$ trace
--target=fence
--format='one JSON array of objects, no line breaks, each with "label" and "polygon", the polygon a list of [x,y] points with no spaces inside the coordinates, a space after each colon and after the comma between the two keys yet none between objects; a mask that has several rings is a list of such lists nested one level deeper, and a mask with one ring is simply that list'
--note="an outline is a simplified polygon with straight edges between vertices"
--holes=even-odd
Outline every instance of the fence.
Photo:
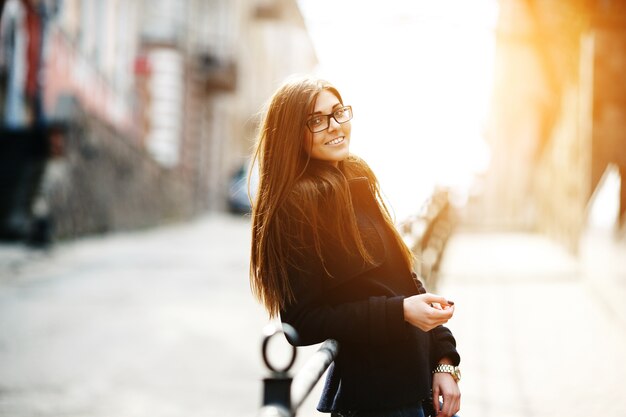
[{"label": "fence", "polygon": [[429,291],[435,291],[437,274],[446,244],[452,231],[453,221],[453,211],[448,198],[448,191],[443,188],[434,192],[430,198],[425,202],[418,213],[399,224],[399,230],[405,242],[417,258],[416,268],[418,273]]},{"label": "fence", "polygon": [[259,413],[259,417],[288,417],[295,416],[299,408],[327,369],[337,356],[339,349],[339,345],[335,340],[329,339],[322,344],[315,354],[310,357],[296,375],[292,378],[289,371],[295,361],[297,350],[293,347],[292,356],[288,364],[282,369],[277,368],[269,361],[267,349],[270,339],[275,336],[282,333],[292,340],[297,340],[297,334],[294,328],[287,324],[281,326],[271,326],[266,329],[262,350],[264,362],[270,371],[270,376],[264,379],[263,405]]}]

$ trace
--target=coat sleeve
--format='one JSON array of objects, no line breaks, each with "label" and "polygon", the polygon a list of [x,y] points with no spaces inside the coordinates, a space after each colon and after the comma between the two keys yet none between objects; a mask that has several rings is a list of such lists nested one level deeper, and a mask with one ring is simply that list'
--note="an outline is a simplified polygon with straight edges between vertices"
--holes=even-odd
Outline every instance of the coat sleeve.
[{"label": "coat sleeve", "polygon": [[296,301],[285,307],[281,312],[281,320],[291,325],[296,329],[299,339],[291,343],[298,345],[307,345],[320,343],[329,338],[334,339],[341,343],[351,343],[381,345],[406,338],[406,325],[403,312],[403,296],[392,297],[380,296],[373,296],[363,300],[336,304],[331,304],[321,289],[321,279],[307,272],[298,271],[291,274],[290,278]]},{"label": "coat sleeve", "polygon": [[[315,245],[312,241],[298,242],[299,251],[293,251],[287,272],[295,301],[285,306],[281,311],[281,320],[293,326],[299,334],[299,340],[295,344],[306,345],[320,343],[330,338],[346,344],[359,344],[382,345],[409,337],[402,307],[404,296],[389,296],[377,295],[354,300],[346,292],[346,286],[354,285],[359,276],[383,262],[386,254],[381,240],[368,216],[357,216],[356,220],[364,243],[374,260],[373,264],[366,263],[361,257],[356,247],[347,248],[338,243],[336,216],[343,208],[336,206],[335,198],[326,198],[325,191],[321,191],[317,203],[318,223],[310,224],[307,214],[298,206],[299,198],[291,198],[285,208],[290,213],[288,230],[299,231],[293,235],[310,237],[316,234],[320,236],[321,258],[315,251]],[[370,201],[361,197],[371,192],[365,179],[358,183],[359,189],[351,188],[353,203],[362,205],[363,211],[370,208],[364,204]],[[375,204],[372,195],[370,204]]]},{"label": "coat sleeve", "polygon": [[431,361],[433,368],[443,357],[449,358],[455,366],[458,366],[460,362],[460,356],[456,349],[456,341],[450,330],[444,326],[439,326],[431,330],[431,332],[433,343],[433,349],[431,349]]},{"label": "coat sleeve", "polygon": [[[458,365],[460,362],[460,356],[456,349],[456,341],[450,330],[444,326],[438,326],[430,331],[432,339],[433,347],[431,350],[431,361],[433,369],[442,358],[447,357],[452,361],[454,365]],[[420,280],[417,274],[413,273],[412,276],[416,285],[418,294],[422,294],[426,292],[426,290],[423,284]]]},{"label": "coat sleeve", "polygon": [[[329,338],[334,339],[341,343],[351,343],[381,345],[407,337],[406,326],[403,310],[403,297],[372,296],[355,301],[342,301],[345,297],[340,294],[342,286],[358,278],[359,275],[381,263],[383,256],[372,227],[359,223],[359,227],[364,236],[366,245],[378,263],[371,265],[365,263],[356,249],[347,250],[337,243],[336,235],[327,231],[335,229],[323,224],[319,226],[324,263],[316,253],[312,242],[305,242],[300,246],[301,250],[294,252],[287,270],[288,278],[295,299],[281,310],[281,320],[293,326],[299,334],[299,340],[291,343],[305,345],[320,343]],[[307,228],[303,235],[312,236],[311,226],[296,218],[296,223]],[[333,209],[323,208],[322,218],[333,216]]]}]

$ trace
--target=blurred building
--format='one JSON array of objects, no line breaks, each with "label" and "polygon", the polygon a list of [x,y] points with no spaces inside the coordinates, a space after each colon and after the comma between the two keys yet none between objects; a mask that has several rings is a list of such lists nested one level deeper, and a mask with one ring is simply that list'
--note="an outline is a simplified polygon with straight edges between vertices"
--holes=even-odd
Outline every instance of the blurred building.
[{"label": "blurred building", "polygon": [[534,230],[549,234],[574,251],[587,221],[590,202],[608,166],[616,166],[622,178],[619,226],[624,230],[626,203],[626,88],[623,77],[626,68],[626,4],[620,1],[563,0],[547,2],[535,0],[499,0],[500,13],[497,31],[495,82],[491,120],[487,133],[492,152],[492,161],[489,173],[484,179],[484,189],[472,208],[474,215],[471,221],[483,227]]},{"label": "blurred building", "polygon": [[43,232],[61,238],[102,231],[150,226],[167,220],[186,218],[210,209],[226,209],[229,177],[248,161],[258,113],[276,84],[292,72],[311,72],[318,62],[295,0],[9,0],[2,3],[0,48],[1,140],[3,163],[1,182],[0,237],[13,239],[33,236],[39,224]]}]

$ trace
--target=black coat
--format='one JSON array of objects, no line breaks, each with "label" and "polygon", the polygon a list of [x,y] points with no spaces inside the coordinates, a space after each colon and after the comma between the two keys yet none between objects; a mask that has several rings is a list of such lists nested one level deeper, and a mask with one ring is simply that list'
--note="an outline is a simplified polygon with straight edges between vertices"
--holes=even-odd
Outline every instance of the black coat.
[{"label": "black coat", "polygon": [[365,264],[356,250],[345,252],[332,236],[322,236],[322,246],[327,268],[312,254],[302,260],[302,267],[289,269],[289,277],[296,300],[281,311],[281,321],[291,324],[299,334],[298,345],[307,345],[320,343],[329,338],[337,340],[340,346],[339,354],[329,372],[317,410],[324,412],[350,410],[381,409],[416,403],[428,397],[432,383],[431,371],[441,357],[449,357],[456,365],[460,361],[454,337],[447,328],[440,326],[428,332],[424,332],[404,321],[403,302],[404,297],[426,292],[402,259],[400,249],[390,232],[384,226],[382,215],[365,177],[350,180],[350,190],[359,229],[374,260],[374,265]]}]

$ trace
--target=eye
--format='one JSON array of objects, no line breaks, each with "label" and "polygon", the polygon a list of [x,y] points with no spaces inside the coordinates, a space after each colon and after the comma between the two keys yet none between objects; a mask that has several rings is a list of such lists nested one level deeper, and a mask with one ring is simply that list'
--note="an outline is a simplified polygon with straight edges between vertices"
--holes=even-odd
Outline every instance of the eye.
[{"label": "eye", "polygon": [[320,117],[313,117],[315,118],[311,118],[308,123],[312,127],[314,127],[322,125],[323,121],[324,120]]}]

